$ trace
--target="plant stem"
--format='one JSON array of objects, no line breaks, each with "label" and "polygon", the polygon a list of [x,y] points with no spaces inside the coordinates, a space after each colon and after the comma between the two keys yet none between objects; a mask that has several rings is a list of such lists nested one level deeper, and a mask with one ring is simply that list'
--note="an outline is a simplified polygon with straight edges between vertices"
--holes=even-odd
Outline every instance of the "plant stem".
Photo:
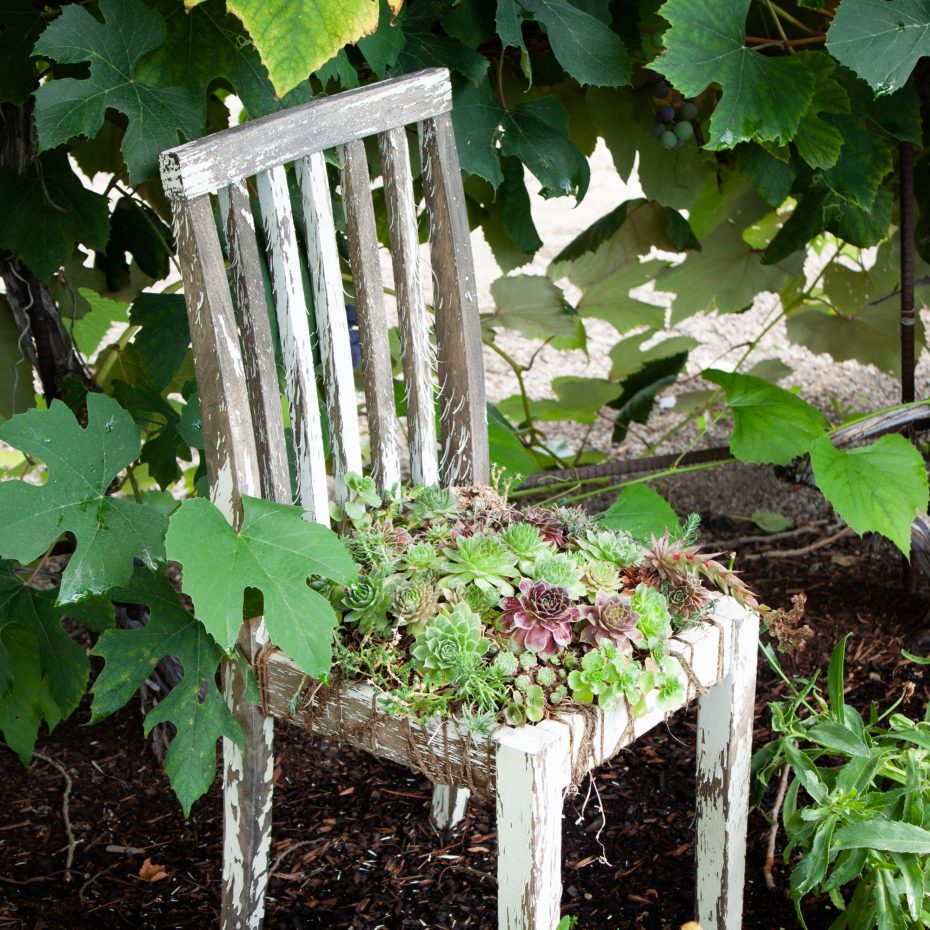
[{"label": "plant stem", "polygon": [[774,5],[770,0],[766,0],[766,4],[771,14],[777,31],[781,37],[786,48],[790,54],[796,54],[794,49],[785,32],[781,21],[775,10]]},{"label": "plant stem", "polygon": [[816,32],[796,17],[783,9],[774,2],[767,0],[767,4],[772,13],[777,17],[780,17],[809,35],[814,35]]},{"label": "plant stem", "polygon": [[915,342],[914,337],[916,321],[914,303],[914,175],[912,142],[904,141],[899,143],[900,163],[900,263],[901,285],[900,311],[901,377],[901,403],[913,402],[915,394]]}]

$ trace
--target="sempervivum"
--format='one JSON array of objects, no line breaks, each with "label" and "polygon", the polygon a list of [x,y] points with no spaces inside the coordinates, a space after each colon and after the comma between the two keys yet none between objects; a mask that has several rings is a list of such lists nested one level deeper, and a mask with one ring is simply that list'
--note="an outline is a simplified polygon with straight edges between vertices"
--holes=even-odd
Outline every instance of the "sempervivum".
[{"label": "sempervivum", "polygon": [[413,580],[394,589],[391,604],[391,610],[398,619],[399,625],[407,626],[408,632],[417,633],[423,630],[427,621],[439,611],[439,598],[432,585],[427,581]]},{"label": "sempervivum", "polygon": [[504,631],[510,633],[512,642],[519,648],[536,652],[542,655],[551,655],[566,647],[571,641],[573,625],[579,617],[579,608],[573,604],[568,592],[563,588],[541,581],[534,582],[528,578],[520,581],[520,592],[517,596],[503,598],[500,603],[502,612],[501,621]]},{"label": "sempervivum", "polygon": [[530,507],[522,511],[520,519],[524,522],[536,527],[546,541],[559,548],[564,548],[566,541],[564,526],[552,512],[541,507]]},{"label": "sempervivum", "polygon": [[511,595],[514,589],[509,579],[519,574],[516,565],[516,558],[498,537],[479,533],[472,536],[456,538],[456,546],[443,548],[444,559],[438,565],[438,571],[445,576],[440,580],[440,587],[459,587],[472,582],[485,591],[495,587],[501,595]]},{"label": "sempervivum", "polygon": [[597,592],[594,605],[586,605],[581,608],[583,624],[580,634],[581,641],[594,646],[612,645],[625,654],[632,653],[634,643],[641,638],[637,631],[638,615],[630,608],[630,599],[625,596],[602,591]]},{"label": "sempervivum", "polygon": [[666,596],[671,611],[687,622],[701,615],[711,599],[710,593],[703,587],[699,578],[689,575],[678,585],[667,584],[663,586],[663,592]]},{"label": "sempervivum", "polygon": [[479,665],[490,647],[490,641],[484,637],[480,619],[464,604],[458,604],[433,618],[417,638],[411,653],[414,667],[418,669],[427,685],[435,686],[451,683],[456,677]]}]

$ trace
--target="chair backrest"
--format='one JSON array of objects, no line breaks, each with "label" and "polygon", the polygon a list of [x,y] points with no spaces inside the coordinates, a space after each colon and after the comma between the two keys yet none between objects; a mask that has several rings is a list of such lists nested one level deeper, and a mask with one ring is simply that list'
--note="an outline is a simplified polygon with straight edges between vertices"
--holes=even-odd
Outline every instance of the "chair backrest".
[{"label": "chair backrest", "polygon": [[[248,185],[253,178],[261,213],[296,461],[298,502],[318,521],[327,523],[329,494],[311,340],[318,340],[325,403],[330,425],[334,492],[338,501],[345,493],[344,474],[363,470],[359,419],[340,262],[324,151],[336,148],[342,167],[341,189],[359,330],[373,477],[382,491],[400,479],[400,460],[379,249],[364,138],[378,137],[396,292],[406,397],[410,474],[415,483],[478,484],[488,480],[488,451],[481,338],[468,224],[451,118],[451,87],[447,70],[432,69],[310,102],[163,152],[160,163],[163,186],[172,204],[200,396],[211,496],[229,515],[236,515],[241,493],[292,502],[274,347]],[[435,352],[422,288],[416,208],[406,126],[417,123],[429,233],[434,298]],[[286,166],[293,162],[301,201],[316,332],[311,334]],[[225,226],[226,257],[214,218],[213,195],[217,198]],[[435,391],[438,384],[441,443],[436,442]]]}]

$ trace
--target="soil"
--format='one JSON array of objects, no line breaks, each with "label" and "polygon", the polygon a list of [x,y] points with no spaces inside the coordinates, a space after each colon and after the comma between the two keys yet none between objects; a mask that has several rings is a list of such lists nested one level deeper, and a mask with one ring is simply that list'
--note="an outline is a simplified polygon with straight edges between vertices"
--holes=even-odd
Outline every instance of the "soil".
[{"label": "soil", "polygon": [[[34,764],[26,770],[8,750],[0,754],[4,803],[0,811],[0,930],[64,930],[68,928],[204,928],[218,925],[221,846],[221,794],[218,783],[185,820],[141,731],[140,711],[134,703],[102,726],[89,727],[86,706],[51,735],[42,737]],[[299,729],[278,727],[273,850],[266,925],[270,930],[299,928],[485,930],[496,926],[496,844],[493,802],[472,801],[463,829],[449,836],[436,835],[428,823],[429,784],[405,769],[321,740],[310,744]],[[674,929],[692,918],[694,713],[684,711],[598,771],[595,783],[606,815],[602,817],[595,792],[567,799],[564,816],[563,913],[577,916],[579,930]],[[900,560],[885,546],[843,535],[829,545],[802,551],[828,535],[821,515],[807,515],[794,535],[767,538],[731,514],[705,517],[705,536],[717,549],[737,540],[746,578],[768,603],[786,603],[793,592],[808,592],[808,620],[816,633],[794,670],[806,674],[824,666],[837,639],[850,630],[848,702],[861,707],[895,699],[909,680],[917,686],[908,711],[920,716],[930,693],[930,668],[913,666],[900,657],[901,646],[923,651],[927,592],[908,593],[902,582]],[[760,811],[751,812],[744,925],[749,930],[799,927],[786,891],[788,875],[778,853],[775,891],[767,890],[762,873],[769,827]],[[758,746],[769,738],[767,702],[779,698],[780,686],[767,667],[760,667],[755,732]],[[813,901],[804,910],[810,930],[827,928],[835,915],[825,901]],[[69,841],[61,812],[65,795],[75,846],[71,872],[65,871]]]}]

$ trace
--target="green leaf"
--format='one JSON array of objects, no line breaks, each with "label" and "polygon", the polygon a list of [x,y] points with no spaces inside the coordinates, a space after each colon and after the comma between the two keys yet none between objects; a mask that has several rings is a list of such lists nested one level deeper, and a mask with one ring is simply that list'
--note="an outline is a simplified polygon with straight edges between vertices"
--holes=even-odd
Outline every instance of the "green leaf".
[{"label": "green leaf", "polygon": [[32,46],[45,24],[37,6],[30,0],[4,0],[0,7],[0,59],[3,63],[0,73],[0,102],[24,103],[32,93],[36,84],[36,68],[30,58]]},{"label": "green leaf", "polygon": [[155,280],[167,277],[169,270],[169,262],[173,255],[173,234],[153,210],[129,197],[121,197],[116,203],[110,216],[110,232],[105,254],[96,256],[96,267],[105,273],[110,290],[119,290],[130,278],[131,269],[127,257],[127,253],[145,275]]},{"label": "green leaf", "polygon": [[282,96],[322,66],[344,46],[376,30],[379,19],[379,5],[368,0],[309,0],[300,4],[285,0],[229,0],[226,8],[243,22],[257,49],[278,95]]},{"label": "green leaf", "polygon": [[117,110],[129,119],[121,147],[132,184],[145,180],[155,169],[159,152],[178,144],[180,137],[195,138],[203,128],[203,104],[196,102],[186,87],[164,85],[154,73],[141,80],[136,70],[143,55],[159,46],[167,34],[163,18],[137,0],[100,0],[99,6],[105,25],[80,5],[68,5],[44,31],[35,46],[35,54],[62,64],[90,63],[90,77],[83,79],[64,77],[44,82],[35,93],[35,119],[42,150],[55,148],[78,136],[95,137],[101,128],[107,108]]},{"label": "green leaf", "polygon": [[536,252],[543,244],[535,225],[532,215],[529,194],[526,187],[522,162],[515,158],[504,158],[503,163],[503,182],[498,191],[501,223],[508,238],[521,250],[528,255]]},{"label": "green leaf", "polygon": [[[564,70],[581,85],[616,86],[630,83],[630,61],[628,53],[619,36],[603,21],[569,0],[519,0],[520,4],[545,30],[554,55]],[[514,40],[512,20],[508,20],[508,36]]]},{"label": "green leaf", "polygon": [[495,145],[495,141],[504,111],[500,103],[494,95],[488,80],[484,79],[477,84],[457,79],[453,81],[453,101],[452,118],[462,170],[486,179],[496,189],[504,179]]},{"label": "green leaf", "polygon": [[827,55],[808,52],[802,54],[804,61],[816,77],[813,98],[799,125],[794,140],[798,153],[811,167],[825,169],[832,167],[838,159],[844,140],[843,133],[835,125],[821,118],[823,114],[848,114],[851,110],[849,97],[837,80],[832,77],[836,63]]},{"label": "green leaf", "polygon": [[512,474],[517,474],[525,478],[539,470],[539,464],[526,449],[513,429],[495,405],[488,403],[488,425],[489,453],[492,464],[507,470]]},{"label": "green leaf", "polygon": [[384,78],[394,66],[406,40],[403,30],[400,25],[394,23],[394,14],[386,0],[380,0],[378,28],[373,34],[364,36],[358,40],[357,46],[378,78]]},{"label": "green leaf", "polygon": [[3,647],[11,657],[10,668],[12,687],[8,694],[0,700],[0,730],[8,746],[17,753],[24,765],[28,764],[32,756],[39,728],[44,720],[51,731],[60,722],[62,716],[39,672],[40,666],[39,646],[32,631],[18,625],[10,625],[2,633]]},{"label": "green leaf", "polygon": [[287,653],[306,673],[318,678],[327,675],[331,663],[332,631],[338,621],[328,601],[307,585],[307,576],[318,575],[346,584],[355,576],[356,568],[345,547],[329,528],[304,520],[300,509],[247,497],[243,499],[243,523],[238,533],[212,503],[202,499],[186,500],[171,518],[167,542],[169,555],[183,564],[183,590],[192,597],[199,618],[216,641],[227,650],[235,646],[242,621],[244,591],[251,587],[263,592],[265,617],[271,641]]},{"label": "green leaf", "polygon": [[663,389],[675,383],[687,361],[688,353],[682,352],[675,355],[659,357],[646,362],[641,369],[626,378],[623,383],[623,392],[610,406],[617,410],[612,438],[615,443],[625,439],[630,422],[647,423],[658,395]]},{"label": "green leaf", "polygon": [[79,294],[89,307],[89,311],[73,323],[72,334],[74,343],[82,354],[87,357],[95,353],[115,322],[127,323],[127,306],[124,302],[107,298],[89,289],[80,289]]},{"label": "green leaf", "polygon": [[780,206],[790,191],[796,175],[796,168],[773,157],[762,147],[754,143],[743,143],[736,147],[735,152],[738,167],[747,178],[761,197],[769,204],[775,207]]},{"label": "green leaf", "polygon": [[491,285],[491,293],[496,305],[495,313],[483,317],[482,322],[485,327],[503,327],[512,329],[531,339],[548,339],[554,336],[574,337],[575,333],[575,320],[561,290],[547,278],[536,275],[513,275],[496,279]]},{"label": "green leaf", "polygon": [[711,117],[708,149],[723,149],[751,139],[786,144],[794,138],[801,119],[811,103],[816,78],[801,56],[772,57],[752,50],[744,46],[745,22],[751,0],[668,0],[661,8],[662,15],[672,26],[663,35],[666,51],[654,64],[685,97],[696,97],[712,83],[721,85],[722,95]]},{"label": "green leaf", "polygon": [[671,531],[679,526],[678,516],[661,495],[643,483],[632,485],[623,490],[616,500],[608,509],[598,516],[598,522],[611,529],[622,530],[639,539],[647,539],[652,536],[659,537],[667,530]]},{"label": "green leaf", "polygon": [[45,153],[30,169],[28,175],[24,177],[7,168],[0,168],[0,211],[5,219],[0,226],[0,249],[8,249],[34,272],[41,281],[50,278],[71,255],[77,241],[99,251],[105,247],[109,233],[109,212],[106,198],[86,188],[72,170],[65,151]]},{"label": "green leaf", "polygon": [[615,344],[608,354],[612,363],[609,377],[613,380],[626,380],[629,376],[641,371],[651,362],[673,358],[687,353],[699,344],[696,339],[686,336],[671,336],[645,349],[641,345],[652,337],[654,333],[634,335]]},{"label": "green leaf", "polygon": [[181,294],[143,293],[136,298],[129,311],[129,318],[132,325],[140,327],[140,331],[134,336],[133,345],[154,387],[162,390],[169,384],[185,359],[190,342],[187,313],[184,298]]},{"label": "green leaf", "polygon": [[1,440],[47,464],[49,480],[41,487],[14,480],[0,483],[0,524],[6,529],[0,540],[0,554],[27,563],[43,554],[49,546],[67,530],[76,536],[76,548],[63,574],[58,603],[66,604],[103,592],[130,579],[134,556],[153,569],[164,557],[165,516],[152,509],[105,493],[116,475],[140,454],[139,432],[131,416],[109,397],[94,393],[87,395],[88,425],[83,430],[63,402],[56,400],[48,410],[31,410],[0,425]]},{"label": "green leaf", "polygon": [[402,72],[409,72],[429,67],[445,67],[461,75],[473,84],[479,84],[485,80],[489,64],[488,59],[454,38],[432,32],[432,22],[425,13],[419,16],[416,26],[411,26],[409,15],[405,23],[405,43],[398,56],[397,65]]},{"label": "green leaf", "polygon": [[828,424],[822,413],[794,394],[768,382],[750,376],[710,369],[701,372],[705,379],[724,388],[734,421],[733,432],[730,439],[730,449],[736,458],[744,462],[786,465],[809,450],[813,442],[822,435]]},{"label": "green leaf", "polygon": [[[54,591],[40,591],[25,585],[17,575],[12,563],[0,560],[0,637],[3,630],[11,625],[17,625],[29,630],[35,638],[38,650],[38,662],[29,675],[35,675],[47,690],[62,719],[67,718],[77,707],[85,692],[90,666],[83,648],[61,627],[66,611],[56,606]],[[0,638],[0,695],[10,686],[10,658]]]},{"label": "green leaf", "polygon": [[786,740],[784,744],[786,759],[791,766],[796,778],[815,802],[822,804],[827,800],[827,790],[821,778],[821,773],[805,753],[798,749],[792,741]]},{"label": "green leaf", "polygon": [[590,168],[584,154],[568,139],[568,114],[563,105],[553,97],[544,97],[526,102],[506,112],[502,117],[503,136],[501,142],[501,153],[506,156],[514,156],[524,163],[542,185],[540,193],[545,198],[556,196],[573,195],[579,200],[585,195],[590,179]]},{"label": "green leaf", "polygon": [[925,891],[925,880],[920,860],[915,854],[891,853],[892,859],[897,867],[910,915],[916,922],[920,917]]},{"label": "green leaf", "polygon": [[892,157],[888,144],[875,134],[867,130],[858,117],[827,113],[826,119],[842,133],[844,141],[835,165],[823,172],[823,178],[831,189],[839,196],[866,210],[871,209],[881,182],[893,169]]},{"label": "green leaf", "polygon": [[812,840],[810,849],[794,869],[791,875],[790,884],[792,896],[796,899],[806,894],[818,885],[824,879],[831,855],[831,842],[837,822],[837,815],[828,815],[817,827]]},{"label": "green leaf", "polygon": [[32,366],[20,347],[20,333],[5,295],[0,295],[0,420],[6,419],[13,415],[24,411],[33,405],[35,394]]},{"label": "green leaf", "polygon": [[808,736],[812,741],[825,747],[835,753],[839,753],[853,757],[869,758],[869,749],[862,740],[847,728],[839,723],[826,721],[812,725],[808,730]]},{"label": "green leaf", "polygon": [[830,714],[839,724],[845,724],[845,673],[844,669],[846,645],[852,633],[848,632],[837,644],[832,653],[828,668],[828,691],[830,702]]},{"label": "green leaf", "polygon": [[106,661],[93,686],[92,720],[96,722],[124,706],[164,657],[176,657],[183,666],[183,679],[145,716],[144,727],[147,735],[157,723],[171,722],[177,730],[165,759],[165,768],[186,816],[195,800],[208,790],[216,774],[216,740],[225,737],[242,746],[243,736],[216,684],[216,670],[225,653],[210,638],[201,623],[181,605],[177,595],[162,574],[138,568],[129,587],[112,591],[111,597],[122,602],[144,604],[150,611],[148,624],[134,630],[111,630],[102,634],[92,652]]},{"label": "green leaf", "polygon": [[783,514],[778,512],[767,510],[756,510],[750,516],[751,521],[766,533],[778,533],[788,529],[794,525],[794,521],[787,517]]},{"label": "green leaf", "polygon": [[520,49],[521,69],[528,82],[532,83],[532,62],[523,35],[521,22],[523,10],[518,0],[497,0],[495,23],[495,28],[504,49],[511,47]]},{"label": "green leaf", "polygon": [[928,500],[927,474],[921,454],[907,439],[898,435],[886,435],[868,446],[847,450],[837,449],[826,435],[810,446],[811,461],[818,486],[840,516],[856,533],[877,532],[892,540],[907,557],[910,553],[911,525],[918,510],[926,511]]},{"label": "green leaf", "polygon": [[886,820],[879,817],[866,821],[847,824],[839,828],[834,835],[835,845],[846,849],[863,848],[886,852],[930,854],[930,831],[908,823]]},{"label": "green leaf", "polygon": [[925,0],[842,0],[827,35],[827,50],[840,62],[854,71],[869,84],[877,95],[893,93],[906,83],[919,58],[930,54],[930,4]]},{"label": "green leaf", "polygon": [[[598,412],[606,405],[617,398],[621,392],[621,387],[615,383],[602,379],[572,376],[560,376],[552,380],[551,386],[558,399],[529,400],[530,410],[534,420],[551,422],[572,421],[587,424],[595,423]],[[515,395],[500,402],[501,411],[515,421],[522,422],[526,417],[521,395]]]}]

